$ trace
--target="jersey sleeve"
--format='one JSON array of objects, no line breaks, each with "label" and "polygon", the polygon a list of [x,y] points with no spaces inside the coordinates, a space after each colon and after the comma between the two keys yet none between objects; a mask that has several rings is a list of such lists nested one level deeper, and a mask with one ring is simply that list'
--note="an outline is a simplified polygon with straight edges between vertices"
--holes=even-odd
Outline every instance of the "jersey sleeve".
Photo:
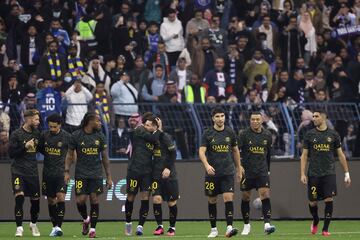
[{"label": "jersey sleeve", "polygon": [[238,146],[239,148],[243,147],[244,143],[245,133],[244,135],[244,130],[240,132],[238,136]]},{"label": "jersey sleeve", "polygon": [[102,151],[106,149],[107,148],[107,144],[105,135],[102,133],[99,134],[100,146],[100,151]]},{"label": "jersey sleeve", "polygon": [[77,136],[74,134],[73,133],[70,137],[69,141],[68,146],[70,150],[75,150],[77,145],[76,138],[77,140]]},{"label": "jersey sleeve", "polygon": [[237,147],[238,145],[238,141],[235,133],[231,128],[230,132],[231,138],[231,146],[233,147]]},{"label": "jersey sleeve", "polygon": [[25,151],[25,144],[21,144],[21,139],[17,131],[12,134],[11,134],[9,142],[9,150],[8,150],[10,158],[16,158],[21,156]]},{"label": "jersey sleeve", "polygon": [[209,132],[205,131],[202,136],[201,141],[201,145],[199,146],[204,147],[208,147],[208,133]]},{"label": "jersey sleeve", "polygon": [[341,148],[341,140],[340,135],[336,132],[335,131],[334,145],[334,149],[336,149]]},{"label": "jersey sleeve", "polygon": [[303,149],[310,149],[310,143],[311,145],[310,139],[309,141],[310,136],[309,132],[307,132],[304,137],[303,144]]}]

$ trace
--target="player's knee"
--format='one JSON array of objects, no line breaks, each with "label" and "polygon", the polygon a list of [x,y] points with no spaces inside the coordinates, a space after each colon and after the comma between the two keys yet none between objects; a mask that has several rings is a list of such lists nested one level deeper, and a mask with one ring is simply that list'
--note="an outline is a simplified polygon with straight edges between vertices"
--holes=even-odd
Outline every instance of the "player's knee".
[{"label": "player's knee", "polygon": [[18,192],[14,194],[15,199],[17,196],[24,196],[24,192]]},{"label": "player's knee", "polygon": [[149,192],[141,192],[141,200],[149,200]]},{"label": "player's knee", "polygon": [[171,207],[175,206],[177,204],[177,200],[172,200],[174,201],[168,201],[168,206]]},{"label": "player's knee", "polygon": [[317,201],[310,201],[309,204],[312,208],[313,207],[317,206]]},{"label": "player's knee", "polygon": [[161,204],[162,202],[162,197],[159,195],[155,195],[157,196],[153,196],[153,203],[156,204]]},{"label": "player's knee", "polygon": [[214,204],[217,203],[217,198],[215,197],[210,197],[209,196],[208,201],[210,204]]},{"label": "player's knee", "polygon": [[242,200],[246,202],[250,201],[251,195],[250,193],[246,192],[242,192]]},{"label": "player's knee", "polygon": [[57,196],[57,201],[60,202],[64,202],[65,200],[65,194],[63,193],[58,193]]},{"label": "player's knee", "polygon": [[127,199],[129,202],[133,202],[135,199],[135,195],[131,194],[127,194]]},{"label": "player's knee", "polygon": [[35,201],[40,200],[40,198],[38,197],[33,197],[31,198],[30,199],[30,200]]},{"label": "player's knee", "polygon": [[325,202],[332,202],[333,200],[333,198],[331,197],[327,197],[329,198],[325,198],[324,201]]},{"label": "player's knee", "polygon": [[225,193],[224,192],[223,197],[224,202],[228,202],[233,201],[233,193]]},{"label": "player's knee", "polygon": [[99,204],[99,199],[97,195],[95,194],[91,194],[90,197],[90,203],[93,204]]},{"label": "player's knee", "polygon": [[57,202],[55,198],[52,198],[48,197],[47,200],[49,205],[55,205]]},{"label": "player's knee", "polygon": [[82,205],[80,204],[85,204],[87,199],[87,196],[85,195],[79,195],[81,196],[77,196],[76,199],[76,203]]},{"label": "player's knee", "polygon": [[259,194],[261,199],[265,199],[270,198],[270,193],[269,189],[265,189],[259,192]]}]

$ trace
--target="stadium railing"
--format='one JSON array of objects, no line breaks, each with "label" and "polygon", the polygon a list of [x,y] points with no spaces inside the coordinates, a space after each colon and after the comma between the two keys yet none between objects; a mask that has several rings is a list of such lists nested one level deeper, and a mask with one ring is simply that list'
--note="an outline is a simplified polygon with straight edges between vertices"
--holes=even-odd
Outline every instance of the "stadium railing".
[{"label": "stadium railing", "polygon": [[[327,111],[329,119],[341,136],[345,136],[344,127],[353,124],[356,128],[360,119],[359,108],[355,103],[338,103],[314,104],[308,103],[304,104],[300,107],[290,107],[280,103],[268,103],[256,105],[241,103],[220,104],[227,111],[226,120],[226,124],[234,129],[236,133],[249,126],[249,119],[251,112],[256,111],[260,112],[263,116],[266,128],[272,133],[273,139],[273,150],[272,155],[276,158],[298,158],[299,152],[296,146],[298,142],[297,135],[297,130],[301,122],[301,114],[304,109],[314,110],[320,107]],[[197,150],[201,143],[201,136],[205,128],[212,127],[211,111],[217,104],[181,104],[159,103],[140,103],[136,105],[139,113],[150,111],[162,118],[165,131],[172,135],[177,149],[177,159],[198,159]],[[110,113],[111,121],[106,118],[101,106],[96,106],[93,104],[89,104],[87,109],[96,111],[102,116],[103,130],[107,137],[110,149],[117,146],[112,146],[112,131],[116,129],[115,122],[116,114],[114,111]],[[5,106],[0,112],[4,112],[5,108],[10,118],[10,132],[19,127],[23,122],[22,114],[25,108],[24,106]],[[0,161],[8,161],[8,157],[6,146],[3,142],[6,139],[2,137],[3,125],[0,121]],[[63,104],[61,113],[66,119],[66,112],[68,107],[73,105]],[[113,160],[124,160],[127,158],[116,156],[110,152],[109,157]],[[136,104],[121,104],[113,103],[111,107],[120,106],[127,106]],[[83,116],[85,112],[79,112],[79,119]],[[84,104],[76,105],[73,106],[79,106]]]}]

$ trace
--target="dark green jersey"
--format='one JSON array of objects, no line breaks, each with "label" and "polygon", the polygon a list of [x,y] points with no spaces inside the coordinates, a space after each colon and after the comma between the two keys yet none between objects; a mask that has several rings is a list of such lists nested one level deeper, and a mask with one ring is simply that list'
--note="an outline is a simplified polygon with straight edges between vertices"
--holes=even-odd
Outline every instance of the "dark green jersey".
[{"label": "dark green jersey", "polygon": [[246,178],[253,178],[261,176],[267,176],[269,171],[268,166],[268,162],[270,158],[272,142],[272,135],[268,130],[264,129],[259,133],[255,132],[250,128],[247,128],[240,133],[238,141],[239,143],[239,148],[241,152],[241,162],[244,169]]},{"label": "dark green jersey", "polygon": [[156,179],[161,179],[162,177],[162,173],[165,168],[168,168],[170,171],[170,179],[176,179],[176,172],[174,162],[176,158],[176,151],[175,146],[172,140],[170,135],[166,133],[162,133],[160,137],[158,143],[156,143],[154,148],[153,169],[153,178]]},{"label": "dark green jersey", "polygon": [[72,135],[71,140],[69,144],[69,149],[76,151],[77,158],[75,170],[75,178],[82,178],[99,179],[103,177],[102,170],[102,164],[100,156],[101,152],[107,148],[107,146],[104,134],[100,131],[96,131],[90,134],[88,134],[82,129],[75,131]]},{"label": "dark green jersey", "polygon": [[237,146],[237,140],[234,131],[229,127],[225,126],[224,130],[218,131],[213,128],[206,129],[202,137],[201,146],[207,148],[206,153],[207,158],[208,162],[215,170],[215,176],[217,177],[219,176],[234,175],[235,171],[235,165],[234,165],[232,148]]},{"label": "dark green jersey", "polygon": [[57,134],[53,134],[49,132],[51,131],[46,131],[42,133],[39,147],[39,151],[40,151],[44,154],[44,158],[43,175],[49,177],[63,177],[64,173],[64,165],[67,152],[71,135],[67,132],[63,130],[59,130],[61,131]]},{"label": "dark green jersey", "polygon": [[341,142],[339,134],[334,130],[328,128],[324,131],[320,131],[315,128],[306,133],[303,144],[303,148],[308,150],[309,163],[308,170],[308,176],[318,177],[335,174],[335,161],[334,154],[337,149],[341,147]]},{"label": "dark green jersey", "polygon": [[[11,135],[9,143],[9,155],[12,160],[11,171],[13,174],[17,174],[23,176],[38,176],[38,171],[36,154],[37,154],[40,137],[40,132],[38,129],[34,129],[32,132],[28,132],[21,127],[13,132]],[[29,140],[34,139],[35,144],[35,148],[26,149],[25,146],[26,142],[31,141]]]},{"label": "dark green jersey", "polygon": [[148,132],[143,126],[139,126],[133,131],[132,142],[132,146],[133,148],[131,156],[129,160],[128,169],[128,175],[137,176],[148,174],[152,173],[152,157],[155,143],[158,142],[161,132],[157,131],[153,133]]}]

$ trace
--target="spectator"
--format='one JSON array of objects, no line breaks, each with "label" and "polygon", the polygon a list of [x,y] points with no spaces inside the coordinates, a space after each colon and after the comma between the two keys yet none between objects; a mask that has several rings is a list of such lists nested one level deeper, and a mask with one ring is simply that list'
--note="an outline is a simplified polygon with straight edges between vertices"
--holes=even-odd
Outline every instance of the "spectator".
[{"label": "spectator", "polygon": [[244,87],[244,79],[243,74],[244,60],[240,55],[236,48],[236,44],[231,43],[228,47],[228,52],[226,59],[225,72],[229,75],[230,81],[234,88],[234,93],[238,98],[242,98],[243,97]]},{"label": "spectator", "polygon": [[159,33],[158,32],[158,26],[156,22],[150,22],[148,28],[147,35],[145,36],[146,38],[145,40],[146,44],[144,44],[146,47],[146,49],[144,57],[145,62],[148,62],[151,56],[156,55],[158,52],[158,44],[161,38]]},{"label": "spectator", "polygon": [[5,22],[0,16],[0,42],[6,42],[7,35]]},{"label": "spectator", "polygon": [[162,103],[179,103],[180,101],[180,100],[179,96],[176,82],[172,81],[167,81],[166,86],[165,84],[164,94],[159,96],[158,101]]},{"label": "spectator", "polygon": [[263,55],[260,49],[255,49],[253,55],[253,59],[248,61],[245,65],[243,70],[246,77],[247,77],[247,81],[246,86],[249,89],[251,89],[255,80],[255,76],[260,75],[261,75],[266,78],[265,79],[267,84],[267,89],[271,89],[272,85],[272,73],[269,64],[263,59]]},{"label": "spectator", "polygon": [[315,29],[312,22],[310,12],[305,12],[301,15],[300,20],[299,29],[303,31],[305,35],[307,42],[304,47],[305,52],[304,53],[304,57],[306,65],[308,65],[310,61],[310,57],[315,55],[317,50],[317,45],[316,40]]},{"label": "spectator", "polygon": [[24,69],[27,73],[28,74],[32,73],[36,71],[36,62],[34,61],[34,57],[37,49],[41,48],[42,46],[41,47],[42,42],[40,37],[38,34],[37,28],[33,25],[29,25],[27,29],[27,33],[25,38],[24,36],[21,46],[20,57],[21,63],[24,67]]},{"label": "spectator", "polygon": [[68,71],[71,75],[72,76],[72,80],[80,79],[84,77],[85,73],[84,63],[80,57],[80,56],[77,55],[77,45],[70,45],[69,49],[68,50],[67,63],[67,67]]},{"label": "spectator", "polygon": [[207,90],[209,96],[213,96],[218,100],[220,100],[220,98],[225,98],[231,94],[232,94],[232,86],[228,74],[224,72],[224,67],[225,63],[223,58],[219,57],[218,57],[215,62],[215,69],[208,72],[205,77],[205,86]]},{"label": "spectator", "polygon": [[324,89],[320,89],[316,91],[315,94],[315,102],[318,103],[324,103],[328,101],[328,99],[326,91]]},{"label": "spectator", "polygon": [[166,46],[166,52],[168,55],[169,59],[169,63],[171,67],[175,66],[178,58],[181,52],[184,48],[185,44],[183,36],[183,28],[181,22],[177,19],[176,15],[176,11],[172,9],[171,8],[168,12],[168,17],[163,19],[164,20],[160,27],[160,34]]},{"label": "spectator", "polygon": [[80,40],[80,43],[85,43],[89,49],[89,51],[94,50],[95,50],[98,45],[98,42],[95,35],[95,30],[97,23],[97,22],[88,15],[84,15],[76,25],[75,30],[79,32],[78,40]]},{"label": "spectator", "polygon": [[187,103],[205,103],[206,93],[206,88],[203,86],[201,81],[197,75],[193,73],[191,76],[189,84],[184,87],[182,94],[182,102]]},{"label": "spectator", "polygon": [[117,120],[116,128],[112,131],[111,136],[111,155],[109,155],[113,158],[126,158],[128,157],[127,153],[129,144],[130,144],[130,134],[127,128],[126,127],[126,123],[125,118],[121,117]]},{"label": "spectator", "polygon": [[159,64],[155,66],[155,76],[148,79],[145,83],[141,89],[141,95],[143,100],[149,102],[156,102],[158,101],[158,97],[163,94],[165,85],[165,82],[163,76],[163,66]]},{"label": "spectator", "polygon": [[7,83],[6,81],[9,77],[14,76],[16,76],[18,83],[20,88],[24,89],[27,83],[27,81],[28,77],[26,73],[21,67],[21,66],[17,60],[10,58],[8,62],[7,67],[2,68],[1,71],[1,76],[3,80],[1,84],[2,92],[3,95],[5,90],[6,91],[7,91],[6,84]]},{"label": "spectator", "polygon": [[141,99],[141,90],[143,87],[143,86],[147,80],[150,76],[151,73],[150,70],[145,67],[143,58],[141,55],[137,55],[136,59],[135,60],[135,67],[131,70],[129,74],[130,76],[130,83],[135,87],[137,91],[140,96],[138,96],[138,99]]},{"label": "spectator", "polygon": [[177,62],[177,66],[176,69],[173,70],[169,77],[169,80],[172,81],[176,82],[177,86],[179,92],[181,92],[184,88],[189,82],[192,74],[191,70],[187,69],[186,66],[186,59],[184,58],[179,58]]},{"label": "spectator", "polygon": [[88,70],[86,74],[81,80],[84,85],[93,93],[95,92],[96,84],[99,83],[103,83],[106,91],[109,93],[110,91],[110,87],[111,81],[110,77],[106,74],[100,63],[99,57],[94,55],[93,60],[90,61]]},{"label": "spectator", "polygon": [[266,34],[266,44],[269,49],[273,52],[277,52],[278,42],[278,32],[276,28],[272,26],[270,16],[268,15],[266,15],[262,17],[262,24],[256,29],[255,30],[255,36],[256,36],[261,32]]},{"label": "spectator", "polygon": [[101,116],[102,123],[105,124],[109,125],[111,123],[112,117],[111,119],[112,108],[111,103],[111,99],[110,95],[105,89],[104,83],[100,82],[99,81],[96,85],[93,101],[94,102],[93,107],[95,108],[95,112]]},{"label": "spectator", "polygon": [[225,55],[227,48],[228,42],[228,38],[227,31],[221,28],[220,27],[220,17],[215,15],[216,16],[212,16],[212,20],[210,28],[206,29],[202,34],[202,37],[208,38],[209,39],[212,46],[215,47],[216,51],[219,56],[225,56]]},{"label": "spectator", "polygon": [[282,54],[282,59],[284,63],[287,63],[286,68],[287,66],[288,71],[290,71],[294,70],[295,63],[297,58],[303,56],[304,54],[304,46],[306,42],[306,39],[303,32],[298,28],[297,23],[297,17],[295,16],[291,16],[289,20],[289,24],[285,27],[281,34],[279,42],[282,49],[281,48]]},{"label": "spectator", "polygon": [[94,9],[95,10],[92,14],[95,21],[96,19],[96,27],[94,31],[94,33],[96,37],[97,43],[98,43],[96,49],[98,54],[103,55],[109,54],[110,48],[110,35],[112,23],[112,16],[109,8],[105,2],[104,0],[95,0]]},{"label": "spectator", "polygon": [[37,68],[37,76],[40,78],[47,79],[51,79],[54,81],[59,81],[63,80],[64,75],[66,71],[66,65],[64,57],[62,54],[58,53],[58,50],[59,46],[57,41],[53,41],[48,44],[48,48],[47,52],[41,59],[39,64]]},{"label": "spectator", "polygon": [[194,47],[193,51],[190,51],[192,61],[197,63],[192,66],[192,71],[196,74],[202,79],[206,74],[208,72],[214,68],[215,59],[217,58],[217,54],[210,44],[210,40],[207,38],[202,38],[201,42],[202,43]]},{"label": "spectator", "polygon": [[145,63],[147,64],[147,66],[151,71],[155,72],[155,66],[158,64],[162,65],[163,69],[164,79],[167,79],[169,76],[171,72],[171,66],[169,60],[169,56],[167,52],[166,51],[165,43],[160,41],[158,43],[158,51],[150,57],[149,61]]},{"label": "spectator", "polygon": [[304,103],[305,100],[304,95],[304,89],[306,85],[306,81],[305,81],[303,72],[300,70],[298,70],[294,72],[292,80],[291,78],[287,83],[288,83],[286,87],[287,91],[287,95],[291,97],[296,103],[300,103],[300,104]]},{"label": "spectator", "polygon": [[203,14],[202,10],[198,9],[195,9],[194,12],[194,16],[191,20],[187,22],[186,27],[186,39],[188,39],[188,36],[189,34],[196,35],[209,28],[210,26],[207,20],[203,19]]},{"label": "spectator", "polygon": [[9,116],[4,110],[5,107],[2,101],[0,101],[0,130],[6,132],[8,137],[11,135],[9,135],[10,129],[10,118]]},{"label": "spectator", "polygon": [[340,8],[335,16],[332,20],[332,26],[338,28],[353,26],[357,25],[356,24],[356,18],[355,14],[351,13],[349,7],[346,2],[344,2],[340,4]]},{"label": "spectator", "polygon": [[115,83],[114,84],[111,89],[111,94],[113,101],[113,107],[115,116],[115,120],[121,118],[119,117],[123,117],[127,120],[130,117],[132,113],[137,112],[138,112],[138,104],[137,106],[138,98],[138,93],[135,87],[129,82],[130,78],[128,74],[124,73],[120,78],[120,80]]},{"label": "spectator", "polygon": [[4,130],[0,130],[0,159],[3,160],[8,160],[8,156],[9,142],[9,137],[8,132],[7,132]]},{"label": "spectator", "polygon": [[88,111],[88,105],[93,98],[93,96],[87,88],[82,86],[80,79],[74,81],[73,85],[66,91],[65,95],[65,99],[68,105],[66,111],[65,126],[66,130],[70,133],[78,129],[84,116]]},{"label": "spectator", "polygon": [[62,29],[62,27],[59,19],[58,18],[54,18],[51,22],[51,26],[50,31],[52,35],[56,38],[59,44],[58,52],[64,55],[65,54],[67,49],[70,45],[70,39],[68,34],[66,30]]}]

